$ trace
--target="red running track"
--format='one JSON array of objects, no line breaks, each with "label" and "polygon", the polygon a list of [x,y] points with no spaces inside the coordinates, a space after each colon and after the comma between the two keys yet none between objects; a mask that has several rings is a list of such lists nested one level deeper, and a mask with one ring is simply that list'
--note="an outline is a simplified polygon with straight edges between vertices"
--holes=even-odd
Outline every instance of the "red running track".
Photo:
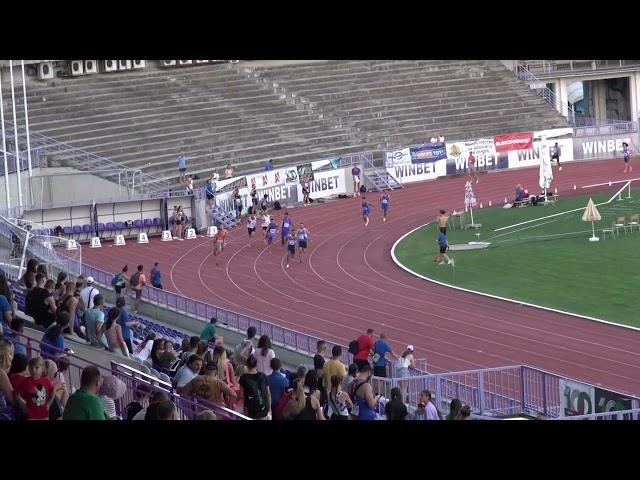
[{"label": "red running track", "polygon": [[[294,261],[289,269],[285,268],[286,251],[279,243],[266,248],[261,236],[249,241],[244,226],[231,232],[220,266],[216,266],[210,238],[168,242],[153,238],[147,246],[130,243],[123,247],[113,247],[108,243],[100,249],[83,249],[84,262],[115,273],[124,265],[144,264],[147,272],[154,261],[160,261],[165,289],[346,345],[369,327],[386,332],[396,352],[413,343],[418,358],[427,357],[430,371],[438,372],[526,364],[632,394],[640,394],[640,332],[450,289],[410,275],[395,265],[390,256],[391,245],[404,233],[433,219],[440,208],[450,210],[463,204],[464,178],[448,178],[409,185],[406,189],[392,192],[388,221],[383,224],[378,208],[373,210],[370,225],[365,228],[361,220],[360,198],[351,198],[289,210],[296,225],[303,221],[310,229],[310,247],[301,265]],[[562,196],[581,192],[579,186],[625,179],[620,159],[594,162],[566,164],[562,172],[555,171],[554,185]],[[501,202],[512,195],[517,182],[537,191],[538,168],[484,174],[474,189],[479,202]],[[578,285],[561,285],[568,296]],[[378,194],[369,194],[370,203],[378,206]],[[283,212],[274,212],[280,224]],[[585,263],[585,268],[594,268],[594,264]],[[425,255],[433,255],[430,246]]]}]

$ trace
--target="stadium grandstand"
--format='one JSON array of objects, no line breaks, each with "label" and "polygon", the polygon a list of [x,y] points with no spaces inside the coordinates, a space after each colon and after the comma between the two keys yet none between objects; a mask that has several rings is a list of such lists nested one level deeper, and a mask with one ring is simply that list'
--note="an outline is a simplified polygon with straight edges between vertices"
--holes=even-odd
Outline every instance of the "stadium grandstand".
[{"label": "stadium grandstand", "polygon": [[[0,67],[3,178],[0,195],[0,420],[375,420],[640,419],[639,329],[593,314],[498,296],[417,275],[397,258],[398,243],[438,215],[440,254],[448,252],[447,238],[467,230],[489,237],[473,220],[473,209],[507,204],[515,183],[535,184],[546,160],[557,160],[554,183],[539,181],[545,198],[513,202],[559,208],[564,197],[607,195],[598,205],[604,217],[618,200],[633,214],[635,182],[630,169],[638,148],[639,61],[427,60],[324,61],[162,60],[1,60]],[[615,221],[609,235],[631,240],[637,221]],[[463,276],[452,261],[435,266]]]}]

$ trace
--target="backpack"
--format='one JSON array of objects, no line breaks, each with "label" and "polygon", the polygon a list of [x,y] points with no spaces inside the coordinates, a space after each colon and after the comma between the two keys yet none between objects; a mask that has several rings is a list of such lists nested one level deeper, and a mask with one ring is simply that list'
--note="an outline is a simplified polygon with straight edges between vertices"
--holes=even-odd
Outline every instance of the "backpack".
[{"label": "backpack", "polygon": [[234,354],[239,364],[244,364],[250,355],[253,344],[251,340],[244,340],[234,348]]},{"label": "backpack", "polygon": [[363,185],[361,185],[359,191],[360,189],[360,193],[366,193],[367,190],[365,186]]},{"label": "backpack", "polygon": [[281,205],[279,201],[275,201],[273,206],[274,210],[280,210],[282,209]]},{"label": "backpack", "polygon": [[137,272],[133,274],[130,279],[130,284],[132,287],[137,285],[138,287],[141,274],[141,272]]},{"label": "backpack", "polygon": [[283,419],[285,407],[293,395],[293,389],[288,389],[283,392],[281,397],[274,411],[274,419],[279,420]]},{"label": "backpack", "polygon": [[117,272],[114,276],[111,281],[111,285],[114,286],[123,286],[124,283],[123,274],[122,272]]},{"label": "backpack", "polygon": [[357,354],[359,350],[359,342],[358,340],[354,340],[350,342],[348,346],[348,353],[350,353],[353,355]]},{"label": "backpack", "polygon": [[249,375],[245,376],[243,383],[244,391],[244,404],[248,414],[252,418],[263,418],[268,414],[270,407],[268,404],[268,384],[265,374],[258,373],[255,378]]}]

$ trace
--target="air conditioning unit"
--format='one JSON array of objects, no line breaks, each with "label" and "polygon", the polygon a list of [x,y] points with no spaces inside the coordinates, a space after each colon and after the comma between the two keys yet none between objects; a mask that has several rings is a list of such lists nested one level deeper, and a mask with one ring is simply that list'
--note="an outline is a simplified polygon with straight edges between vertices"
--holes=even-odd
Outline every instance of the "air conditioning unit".
[{"label": "air conditioning unit", "polygon": [[192,65],[193,61],[191,60],[180,60],[178,61],[180,66],[185,66]]},{"label": "air conditioning unit", "polygon": [[198,64],[206,64],[210,61],[208,60],[195,60],[195,63]]},{"label": "air conditioning unit", "polygon": [[71,60],[70,63],[70,67],[71,75],[73,76],[77,76],[84,75],[84,70],[83,61],[81,60]]},{"label": "air conditioning unit", "polygon": [[118,60],[118,68],[120,71],[127,70],[131,69],[131,60]]},{"label": "air conditioning unit", "polygon": [[118,61],[116,60],[104,60],[103,63],[103,72],[116,72],[118,69]]},{"label": "air conditioning unit", "polygon": [[144,60],[132,60],[132,68],[135,69],[144,69],[146,66],[146,61]]},{"label": "air conditioning unit", "polygon": [[98,71],[97,60],[85,60],[84,63],[84,70],[85,74],[94,74],[98,73]]},{"label": "air conditioning unit", "polygon": [[160,65],[163,67],[175,67],[176,65],[176,60],[161,60]]},{"label": "air conditioning unit", "polygon": [[54,76],[53,66],[52,62],[45,62],[43,63],[39,63],[37,67],[38,69],[38,79],[41,80],[51,79],[55,77]]}]

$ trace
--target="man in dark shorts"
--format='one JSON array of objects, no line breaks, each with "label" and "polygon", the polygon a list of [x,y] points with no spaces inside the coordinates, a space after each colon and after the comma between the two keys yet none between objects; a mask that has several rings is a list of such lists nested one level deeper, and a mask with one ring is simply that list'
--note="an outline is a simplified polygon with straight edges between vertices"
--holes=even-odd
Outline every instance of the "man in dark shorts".
[{"label": "man in dark shorts", "polygon": [[180,182],[183,183],[185,182],[186,162],[186,158],[183,152],[178,157],[178,164],[180,176]]},{"label": "man in dark shorts", "polygon": [[137,271],[131,277],[129,282],[131,288],[135,293],[134,309],[134,313],[138,314],[139,305],[143,290],[144,285],[148,282],[145,276],[142,272],[143,268],[143,265],[137,265]]},{"label": "man in dark shorts", "polygon": [[560,164],[560,158],[561,150],[557,142],[556,142],[554,146],[551,149],[551,161],[556,161],[560,171],[562,170],[562,166]]},{"label": "man in dark shorts", "polygon": [[263,213],[265,213],[267,212],[268,200],[268,194],[264,194],[262,199],[260,203],[260,208]]},{"label": "man in dark shorts", "polygon": [[437,241],[439,245],[439,254],[435,256],[434,261],[440,265],[444,264],[444,260],[446,260],[448,265],[456,266],[455,265],[454,259],[449,257],[446,253],[448,247],[448,243],[445,234],[440,230]]},{"label": "man in dark shorts", "polygon": [[[469,152],[468,163],[468,175],[473,181],[474,177],[476,185],[479,181],[477,174],[476,162],[476,158],[473,154],[473,150]],[[474,172],[475,169],[475,174]]]},{"label": "man in dark shorts", "polygon": [[295,259],[295,249],[297,241],[296,233],[293,227],[290,232],[287,236],[287,248],[288,246],[287,261],[286,268],[289,268],[290,259]]},{"label": "man in dark shorts", "polygon": [[447,231],[448,216],[445,214],[445,210],[440,210],[437,220],[439,231],[446,235]]}]

